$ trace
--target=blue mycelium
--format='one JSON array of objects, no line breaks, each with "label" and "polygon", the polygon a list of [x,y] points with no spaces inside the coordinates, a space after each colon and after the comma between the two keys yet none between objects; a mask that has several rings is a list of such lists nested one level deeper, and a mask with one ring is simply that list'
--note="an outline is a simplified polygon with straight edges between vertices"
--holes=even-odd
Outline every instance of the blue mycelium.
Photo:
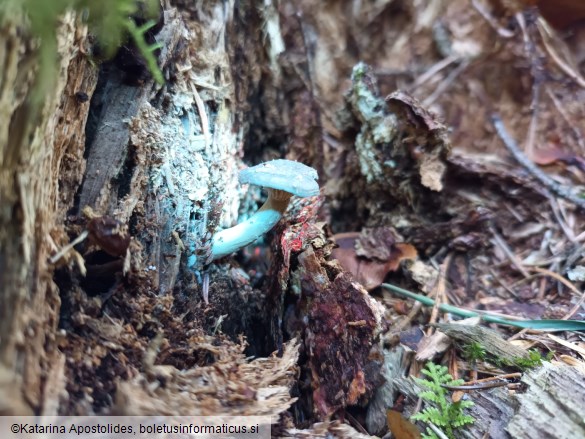
[{"label": "blue mycelium", "polygon": [[263,186],[269,189],[269,197],[265,204],[249,219],[231,228],[220,231],[213,236],[211,250],[213,260],[226,256],[253,242],[273,228],[282,217],[288,205],[289,200],[292,195],[303,197],[315,196],[319,194],[318,177],[317,172],[312,168],[300,163],[288,160],[274,160],[240,171],[239,180],[241,184],[251,184]]}]

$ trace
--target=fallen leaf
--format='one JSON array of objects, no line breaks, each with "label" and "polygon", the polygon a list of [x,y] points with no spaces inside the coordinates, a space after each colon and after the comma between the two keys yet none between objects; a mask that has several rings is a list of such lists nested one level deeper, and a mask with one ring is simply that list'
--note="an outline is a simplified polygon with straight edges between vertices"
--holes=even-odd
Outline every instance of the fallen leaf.
[{"label": "fallen leaf", "polygon": [[370,230],[363,233],[352,232],[337,234],[332,237],[338,246],[332,252],[332,257],[338,260],[344,270],[352,274],[354,278],[368,290],[378,287],[382,283],[389,272],[396,271],[402,260],[416,258],[417,252],[413,245],[402,243],[396,243],[385,233]]},{"label": "fallen leaf", "polygon": [[577,22],[577,21],[585,19],[585,2],[582,0],[557,0],[553,2],[549,0],[538,0],[538,7],[542,15],[554,26],[561,29],[565,28]]},{"label": "fallen leaf", "polygon": [[388,427],[391,432],[395,438],[400,439],[421,439],[421,434],[417,426],[405,418],[398,412],[394,410],[388,410],[387,415]]}]

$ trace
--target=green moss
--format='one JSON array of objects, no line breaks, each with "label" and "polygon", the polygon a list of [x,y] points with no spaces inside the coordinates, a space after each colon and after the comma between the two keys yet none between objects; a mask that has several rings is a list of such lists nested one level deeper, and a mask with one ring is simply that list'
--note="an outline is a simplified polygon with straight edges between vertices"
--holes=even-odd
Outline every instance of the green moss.
[{"label": "green moss", "polygon": [[485,348],[481,344],[477,342],[472,342],[464,347],[463,351],[463,355],[466,360],[471,363],[474,364],[479,361],[485,361],[487,354]]},{"label": "green moss", "polygon": [[543,361],[550,361],[550,360],[554,354],[553,352],[549,352],[546,357],[543,358],[540,352],[534,349],[528,351],[528,357],[526,358],[521,357],[513,359],[511,366],[517,367],[523,371],[537,367],[542,365]]},{"label": "green moss", "polygon": [[544,358],[538,350],[532,349],[527,352],[528,353],[527,357],[515,357],[511,359],[496,358],[490,361],[498,367],[503,368],[507,367],[516,368],[522,371],[538,367],[542,365],[543,361],[550,361],[555,353],[550,351]]},{"label": "green moss", "polygon": [[472,343],[468,344],[463,348],[462,355],[472,365],[480,361],[488,361],[500,368],[515,368],[522,371],[540,366],[543,361],[550,361],[555,352],[549,352],[544,358],[538,350],[533,349],[528,351],[527,357],[516,357],[508,358],[496,357],[488,354],[483,346],[477,342]]}]

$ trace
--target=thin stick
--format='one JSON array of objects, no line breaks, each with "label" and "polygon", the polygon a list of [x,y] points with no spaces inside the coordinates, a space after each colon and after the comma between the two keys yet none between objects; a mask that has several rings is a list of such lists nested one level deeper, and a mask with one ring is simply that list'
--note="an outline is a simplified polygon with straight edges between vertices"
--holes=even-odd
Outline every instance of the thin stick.
[{"label": "thin stick", "polygon": [[501,237],[493,227],[489,227],[493,237],[492,243],[500,248],[506,255],[510,261],[520,272],[525,278],[529,277],[529,274],[523,266],[522,263],[514,253],[509,247],[505,240]]},{"label": "thin stick", "polygon": [[540,72],[543,68],[542,63],[537,55],[534,45],[528,34],[524,17],[522,13],[517,13],[516,16],[517,21],[522,31],[527,59],[529,59],[531,64],[531,73],[533,81],[532,90],[532,101],[530,107],[532,114],[524,149],[529,157],[532,157],[534,152],[534,143],[536,135],[536,129],[538,124],[539,106],[542,75]]},{"label": "thin stick", "polygon": [[456,56],[452,55],[444,58],[432,66],[426,71],[422,75],[418,76],[412,85],[409,91],[412,91],[422,85],[426,82],[433,76],[451,64],[457,61],[458,59]]},{"label": "thin stick", "polygon": [[518,379],[522,377],[522,373],[518,372],[514,372],[516,373],[511,373],[485,378],[473,381],[465,382],[464,381],[463,385],[469,385],[478,383],[482,383],[500,380],[513,379]]},{"label": "thin stick", "polygon": [[527,158],[519,148],[515,140],[508,133],[499,115],[493,113],[492,118],[492,122],[500,138],[508,150],[519,164],[525,168],[530,174],[548,189],[555,194],[571,202],[581,209],[585,211],[585,200],[572,194],[569,188],[560,184],[544,173],[531,161]]},{"label": "thin stick", "polygon": [[54,264],[76,245],[86,239],[89,233],[87,230],[84,230],[77,238],[70,243],[65,246],[57,253],[53,256],[49,260],[51,264]]},{"label": "thin stick", "polygon": [[[439,276],[437,284],[437,289],[435,297],[435,302],[432,309],[430,318],[428,323],[432,324],[436,322],[437,320],[441,304],[445,302],[446,294],[446,283],[447,271],[449,267],[452,257],[452,253],[449,253],[446,257],[439,271]],[[427,336],[431,336],[434,331],[434,327],[430,326],[427,330]]]},{"label": "thin stick", "polygon": [[497,387],[501,387],[508,386],[509,382],[505,381],[498,381],[485,383],[465,385],[456,386],[454,385],[441,384],[441,387],[451,391],[464,391],[483,390]]},{"label": "thin stick", "polygon": [[197,108],[200,116],[201,126],[204,137],[206,149],[210,146],[211,142],[211,138],[209,126],[209,118],[208,118],[204,103],[199,94],[194,84],[191,81],[190,85]]},{"label": "thin stick", "polygon": [[498,23],[496,18],[488,11],[486,7],[477,0],[472,0],[472,4],[475,9],[501,37],[506,38],[510,38],[514,36],[514,32],[508,29],[501,27]]},{"label": "thin stick", "polygon": [[441,439],[449,439],[442,430],[441,430],[436,426],[433,423],[429,422],[428,424],[429,426],[437,436]]},{"label": "thin stick", "polygon": [[429,96],[423,102],[424,106],[429,107],[450,87],[457,78],[469,65],[471,61],[464,61],[449,73],[445,79],[438,85],[433,93]]},{"label": "thin stick", "polygon": [[547,23],[542,17],[539,17],[537,23],[544,45],[553,60],[561,70],[575,81],[581,87],[585,88],[585,78],[582,77],[577,70],[564,61],[554,48],[552,46],[551,42],[553,31]]},{"label": "thin stick", "polygon": [[566,123],[567,127],[573,131],[577,141],[580,146],[582,151],[585,150],[585,143],[581,132],[578,127],[578,123],[574,122],[566,111],[563,105],[555,95],[550,89],[549,87],[546,87],[546,92],[554,104],[557,110]]},{"label": "thin stick", "polygon": [[575,295],[579,296],[579,299],[569,312],[562,317],[561,320],[567,320],[575,314],[581,307],[585,301],[585,291],[581,292],[569,281],[561,276],[555,273],[545,269],[534,267],[533,270],[543,274],[548,275],[552,277],[560,282],[572,291]]}]

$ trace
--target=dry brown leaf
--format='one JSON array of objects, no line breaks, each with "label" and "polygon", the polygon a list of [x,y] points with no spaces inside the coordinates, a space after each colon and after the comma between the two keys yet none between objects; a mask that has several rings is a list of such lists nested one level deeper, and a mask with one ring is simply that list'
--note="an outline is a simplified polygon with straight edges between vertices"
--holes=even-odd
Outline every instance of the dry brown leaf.
[{"label": "dry brown leaf", "polygon": [[[388,273],[396,270],[399,266],[402,260],[414,260],[417,256],[417,251],[412,245],[405,243],[400,243],[380,242],[377,246],[385,248],[388,259],[381,261],[379,258],[382,252],[378,251],[373,258],[366,258],[359,255],[356,249],[356,245],[362,234],[355,232],[349,232],[334,235],[333,238],[339,247],[332,250],[332,254],[333,258],[337,259],[344,269],[353,275],[356,280],[363,285],[365,289],[370,290],[377,287],[383,282],[385,277]],[[361,255],[365,254],[362,250]]]},{"label": "dry brown leaf", "polygon": [[388,429],[391,431],[395,438],[402,439],[421,439],[421,434],[417,426],[405,418],[398,412],[394,410],[387,410]]},{"label": "dry brown leaf", "polygon": [[554,26],[561,29],[569,26],[581,20],[585,19],[585,2],[582,0],[557,0],[553,2],[549,0],[538,0],[538,6],[541,14]]}]

